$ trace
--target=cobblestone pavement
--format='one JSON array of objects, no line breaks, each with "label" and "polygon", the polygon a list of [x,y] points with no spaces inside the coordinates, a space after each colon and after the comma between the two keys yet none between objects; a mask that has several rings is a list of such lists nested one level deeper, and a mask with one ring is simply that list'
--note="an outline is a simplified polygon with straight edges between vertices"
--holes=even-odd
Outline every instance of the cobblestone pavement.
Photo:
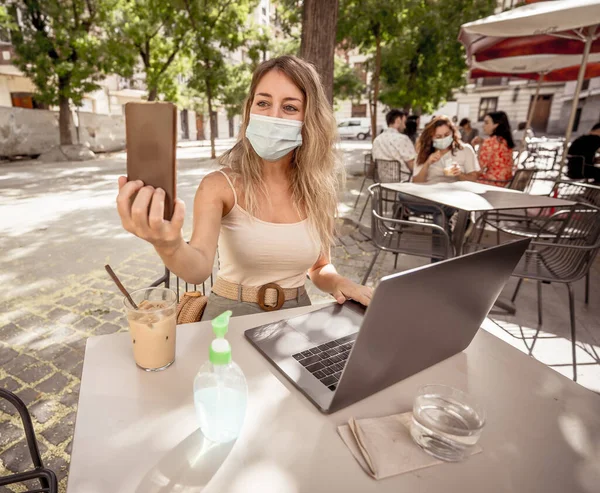
[{"label": "cobblestone pavement", "polygon": [[[4,288],[0,295],[0,387],[16,392],[25,402],[32,415],[39,445],[45,464],[57,473],[61,492],[65,492],[85,346],[87,337],[126,331],[121,298],[102,267],[109,262],[129,289],[143,288],[162,275],[161,261],[150,246],[122,231],[115,209],[116,178],[124,170],[124,155],[116,155],[88,163],[64,163],[60,164],[16,163],[0,166],[0,205],[2,212],[0,223],[0,259],[4,268],[0,275]],[[356,224],[359,211],[352,208],[362,179],[359,174],[366,145],[351,143],[344,146],[349,179],[340,203],[343,218],[338,223],[338,238],[332,254],[334,263],[340,273],[360,282],[375,249]],[[0,475],[27,470],[31,465],[18,417],[8,404],[0,401]],[[201,177],[215,167],[214,161],[204,161],[206,150],[187,146],[179,151],[179,176],[178,193],[186,202],[190,218],[193,195]],[[597,304],[589,307],[578,306],[578,310],[588,314],[583,327],[585,343],[592,348],[600,348],[600,334],[589,320],[598,320]],[[545,331],[563,336],[569,319],[562,300],[552,301],[558,322],[546,324]],[[394,271],[394,256],[381,255],[370,277],[371,281]],[[499,322],[510,339],[525,327],[509,317],[502,317]],[[398,271],[424,264],[424,259],[400,256]],[[309,284],[308,291],[313,302],[332,299]],[[520,311],[521,318],[528,324],[535,312],[535,306]],[[595,280],[592,284],[592,304],[600,294],[600,288]],[[189,236],[191,226],[188,218],[183,231]],[[557,370],[569,373],[560,360]],[[524,286],[525,296],[536,288]],[[24,490],[0,488],[0,492]],[[598,266],[593,279],[598,279]]]}]

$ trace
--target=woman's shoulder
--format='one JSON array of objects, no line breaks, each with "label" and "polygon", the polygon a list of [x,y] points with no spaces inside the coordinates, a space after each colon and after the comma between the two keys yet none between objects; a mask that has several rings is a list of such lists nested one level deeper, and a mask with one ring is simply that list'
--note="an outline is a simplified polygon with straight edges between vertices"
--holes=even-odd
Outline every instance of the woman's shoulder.
[{"label": "woman's shoulder", "polygon": [[229,202],[233,198],[232,189],[234,181],[233,172],[230,168],[225,167],[218,170],[213,171],[204,176],[199,185],[198,189],[198,193],[208,194],[215,198],[220,198],[225,203]]},{"label": "woman's shoulder", "polygon": [[469,144],[462,142],[461,141],[462,149],[459,149],[459,152],[461,152],[466,155],[475,155],[475,152],[472,146]]}]

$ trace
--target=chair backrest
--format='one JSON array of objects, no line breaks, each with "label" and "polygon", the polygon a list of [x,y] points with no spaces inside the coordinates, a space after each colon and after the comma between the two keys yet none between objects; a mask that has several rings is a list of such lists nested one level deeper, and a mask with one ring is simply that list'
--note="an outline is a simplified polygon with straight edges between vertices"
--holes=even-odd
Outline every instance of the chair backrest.
[{"label": "chair backrest", "polygon": [[[393,201],[386,197],[387,190],[382,188],[380,182],[370,186],[368,190],[371,195],[372,204],[371,225],[371,239],[377,248],[387,251],[431,258],[444,259],[453,256],[453,250],[448,233],[441,226],[428,222],[418,222],[400,219],[405,211],[410,210],[411,205],[422,206],[423,202],[413,202],[394,192],[392,215],[388,215],[388,203]],[[439,208],[440,214],[443,214],[442,209]]]},{"label": "chair backrest", "polygon": [[375,162],[375,181],[378,183],[393,183],[410,181],[412,173],[402,168],[402,164],[400,161],[376,159]]},{"label": "chair backrest", "polygon": [[571,200],[579,203],[591,205],[595,207],[600,207],[600,187],[591,184],[576,182],[560,181],[555,184],[550,196],[567,200]]},{"label": "chair backrest", "polygon": [[366,178],[370,179],[374,179],[375,175],[375,164],[373,160],[372,155],[371,153],[366,153],[364,156],[364,174]]},{"label": "chair backrest", "polygon": [[533,178],[537,170],[531,169],[519,169],[516,170],[510,183],[507,188],[511,189],[525,192],[530,189]]},{"label": "chair backrest", "polygon": [[[568,210],[562,211],[555,215],[554,218],[560,220],[559,216],[562,216],[563,223],[555,239],[550,242],[547,247],[542,248],[538,247],[544,259],[544,263],[548,270],[561,279],[574,281],[584,276],[588,271],[600,247],[600,209],[584,205],[578,204]],[[579,248],[552,247],[552,243],[559,245],[566,245]]]},{"label": "chair backrest", "polygon": [[184,293],[190,291],[196,291],[200,292],[204,295],[208,295],[214,283],[214,273],[211,273],[210,277],[201,284],[190,284],[182,280],[176,275],[174,285],[171,281],[171,273],[165,266],[165,271],[163,275],[151,283],[150,287],[156,287],[162,285],[166,288],[175,289],[178,303]]}]

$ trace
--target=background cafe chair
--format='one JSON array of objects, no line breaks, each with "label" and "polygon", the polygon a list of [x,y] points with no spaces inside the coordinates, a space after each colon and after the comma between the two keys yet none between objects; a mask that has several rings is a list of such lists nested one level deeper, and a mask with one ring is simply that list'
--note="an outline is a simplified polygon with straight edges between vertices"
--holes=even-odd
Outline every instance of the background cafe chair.
[{"label": "background cafe chair", "polygon": [[[403,217],[404,209],[408,209],[412,206],[423,205],[423,202],[406,200],[398,194],[394,195],[394,205],[386,211],[383,200],[381,184],[374,184],[368,188],[371,198],[372,209],[371,214],[371,240],[377,249],[361,283],[364,285],[367,281],[380,252],[391,252],[397,255],[401,253],[442,260],[453,256],[454,252],[447,228],[432,223],[407,220],[396,218]],[[445,215],[442,208],[428,203],[432,207],[437,207],[445,222]]]},{"label": "background cafe chair", "polygon": [[375,163],[373,161],[371,152],[364,155],[364,177],[362,182],[353,208],[356,209],[357,206],[362,194],[363,189],[367,180],[374,180]]},{"label": "background cafe chair", "polygon": [[[573,380],[577,381],[576,356],[576,326],[574,296],[571,284],[585,277],[589,280],[589,271],[600,248],[600,209],[582,204],[577,204],[566,210],[559,211],[546,219],[546,223],[555,222],[561,227],[551,239],[545,235],[548,228],[546,224],[541,225],[538,234],[530,244],[529,248],[512,274],[519,279],[511,301],[515,301],[524,278],[536,280],[538,292],[538,323],[542,325],[542,283],[549,283],[556,282],[566,284],[568,292],[569,301],[573,370]],[[586,304],[589,287],[586,281]]]},{"label": "background cafe chair", "polygon": [[[403,163],[395,160],[384,160],[378,159],[374,161],[373,174],[374,183],[391,183],[406,182],[410,181],[412,174],[410,171],[406,171],[407,168],[403,167]],[[384,190],[382,192],[386,203],[392,202],[395,192]],[[361,212],[358,222],[360,223],[371,197],[369,194]]]},{"label": "background cafe chair", "polygon": [[[531,187],[534,176],[537,172],[535,169],[517,169],[510,180],[496,181],[486,180],[486,183],[502,187],[527,193]],[[483,212],[478,218],[474,226],[474,231],[479,231],[479,236],[477,243],[481,242],[481,238],[483,234],[486,224],[494,226],[502,221],[515,217],[520,220],[523,216],[509,213],[503,213],[499,211]],[[497,244],[500,244],[500,232],[496,227]]]},{"label": "background cafe chair", "polygon": [[[554,240],[559,233],[563,235],[576,234],[571,229],[564,229],[564,221],[567,217],[563,214],[555,214],[550,220],[548,216],[556,212],[553,208],[538,209],[533,215],[525,209],[521,214],[515,213],[504,213],[493,215],[485,214],[478,218],[476,227],[479,232],[479,236],[474,243],[476,245],[481,243],[484,229],[486,225],[496,230],[496,244],[500,244],[500,232],[513,236],[521,237],[540,238],[546,240]],[[600,207],[600,187],[582,182],[559,181],[552,189],[550,196],[576,202],[585,205],[590,205],[596,208]],[[585,276],[585,303],[589,304],[589,292],[590,274],[589,269]]]},{"label": "background cafe chair", "polygon": [[[547,217],[557,211],[551,208],[536,209],[533,213],[527,210],[511,212],[493,213],[486,213],[479,217],[477,226],[479,231],[479,237],[476,243],[480,243],[483,232],[483,227],[487,225],[495,229],[497,234],[497,243],[499,243],[499,233],[503,232],[510,235],[525,237],[534,237],[540,234],[540,228],[543,224],[546,229],[542,234],[546,237],[554,238],[560,221],[546,222]],[[552,197],[590,205],[600,208],[600,187],[582,182],[558,181],[548,195]],[[518,170],[518,173],[528,173],[533,170]],[[515,175],[515,180],[520,179]]]},{"label": "background cafe chair", "polygon": [[180,278],[175,275],[174,286],[171,285],[171,273],[168,268],[164,265],[164,274],[159,278],[152,282],[149,287],[157,287],[162,285],[163,287],[173,289],[177,295],[177,301],[179,302],[183,293],[191,291],[200,291],[205,297],[209,294],[214,282],[214,267],[209,278],[205,280],[202,284],[190,284],[180,279]]},{"label": "background cafe chair", "polygon": [[155,287],[163,285],[166,288],[173,289],[177,295],[177,301],[179,302],[181,297],[185,292],[198,291],[202,293],[202,295],[208,296],[213,285],[213,272],[211,275],[204,283],[198,285],[196,284],[190,284],[180,279],[179,277],[175,276],[174,284],[172,287],[171,278],[171,272],[164,266],[164,275],[151,283],[149,287]]},{"label": "background cafe chair", "polygon": [[[0,477],[0,487],[4,487],[10,485],[19,485],[24,488],[23,482],[37,481],[40,483],[40,488],[29,490],[18,489],[14,491],[24,491],[27,493],[58,493],[57,477],[54,472],[44,466],[39,451],[31,418],[25,405],[19,397],[10,391],[0,388],[0,399],[4,399],[14,406],[19,413],[24,430],[29,453],[31,457],[34,469],[25,472],[13,474],[6,476]],[[0,424],[0,435],[2,435],[2,426],[6,426],[6,422]]]}]

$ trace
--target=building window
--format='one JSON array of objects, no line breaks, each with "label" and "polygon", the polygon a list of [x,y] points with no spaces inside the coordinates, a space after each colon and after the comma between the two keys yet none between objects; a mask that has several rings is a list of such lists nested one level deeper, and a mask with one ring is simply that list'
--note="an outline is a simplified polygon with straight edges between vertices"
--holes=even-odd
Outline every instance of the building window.
[{"label": "building window", "polygon": [[590,79],[585,79],[582,84],[581,91],[585,91],[589,89],[590,81]]},{"label": "building window", "polygon": [[10,44],[11,42],[11,38],[10,33],[8,29],[3,27],[0,27],[0,44]]},{"label": "building window", "polygon": [[495,86],[502,85],[503,81],[503,77],[487,77],[481,79],[481,86],[484,87]]},{"label": "building window", "polygon": [[356,118],[366,118],[367,114],[367,105],[365,104],[352,104],[351,115],[351,117]]},{"label": "building window", "polygon": [[17,107],[31,109],[47,109],[48,106],[36,100],[33,93],[19,92],[12,92],[11,97],[12,107]]},{"label": "building window", "polygon": [[498,97],[489,97],[487,98],[481,98],[480,101],[478,116],[478,121],[482,121],[487,113],[493,112],[497,110]]}]

